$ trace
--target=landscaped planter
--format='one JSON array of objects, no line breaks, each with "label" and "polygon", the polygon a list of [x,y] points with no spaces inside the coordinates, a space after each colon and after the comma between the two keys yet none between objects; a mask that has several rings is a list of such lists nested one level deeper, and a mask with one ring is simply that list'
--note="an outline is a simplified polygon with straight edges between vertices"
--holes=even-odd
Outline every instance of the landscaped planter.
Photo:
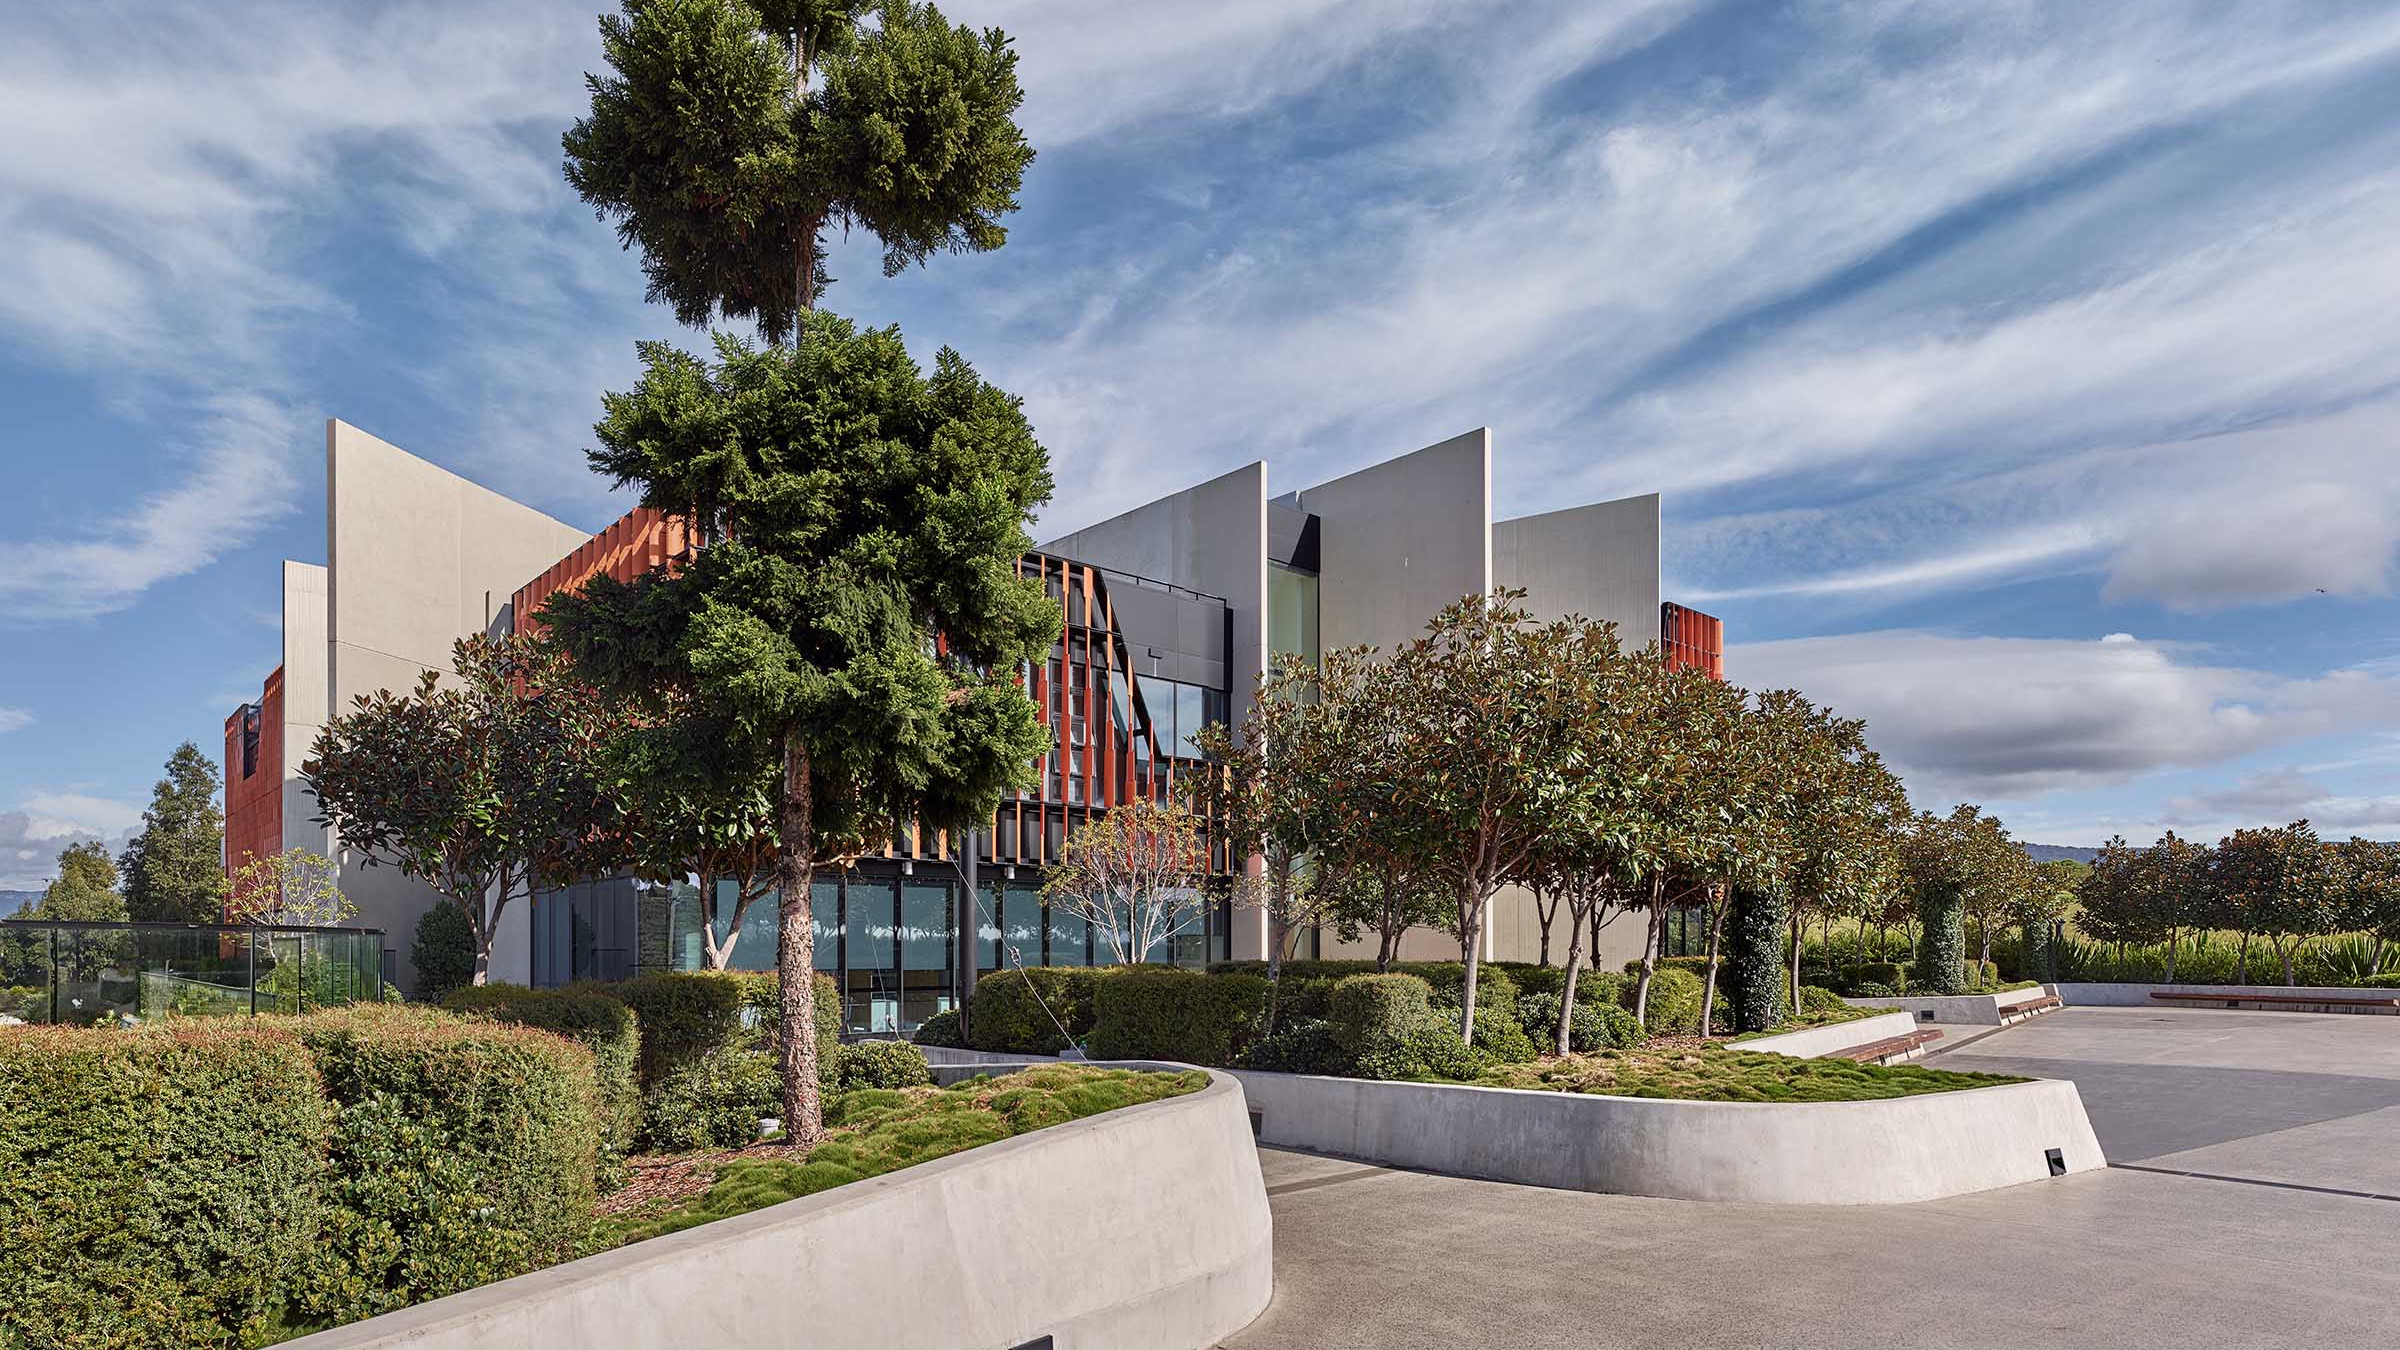
[{"label": "landscaped planter", "polygon": [[1852,1048],[1907,1035],[1916,1029],[1917,1019],[1911,1012],[1898,1011],[1796,1031],[1736,1040],[1731,1043],[1733,1048],[1744,1051],[1763,1051],[1801,1058],[1815,1058]]},{"label": "landscaped planter", "polygon": [[2049,989],[2037,987],[1995,993],[1946,996],[1855,997],[1844,1000],[1854,1006],[1891,1008],[1908,1012],[1918,1020],[1957,1025],[2001,1026],[2008,1010],[2019,1004],[2036,1001],[2049,996]]},{"label": "landscaped planter", "polygon": [[1690,1101],[1235,1071],[1258,1118],[1261,1142],[1413,1169],[1546,1187],[1686,1199],[1805,1204],[1874,1204],[1918,1201],[2011,1185],[2106,1166],[2073,1082],[2034,1081],[1869,1101],[1792,1103]]},{"label": "landscaped planter", "polygon": [[[626,1350],[771,1346],[784,1350],[839,1350],[880,1344],[1002,1350],[1047,1338],[1057,1350],[1113,1350],[1134,1346],[1200,1350],[1249,1324],[1272,1296],[1271,1222],[1240,1083],[1218,1070],[1203,1090],[1064,1123],[824,1192],[642,1242],[291,1342],[299,1350],[522,1350],[526,1347],[610,1346]],[[1184,1069],[1183,1065],[1127,1064],[1118,1067]]]},{"label": "landscaped planter", "polygon": [[[2151,998],[2152,993],[2164,992],[2228,996],[2255,995],[2304,998],[2313,996],[2334,999],[2388,998],[2400,994],[2400,990],[2354,986],[2287,986],[2271,984],[2217,985],[2111,982],[2067,982],[2052,986],[2068,1006],[2133,1006],[2157,1008],[2188,1006]],[[2390,1009],[2366,1010],[2390,1015]]]}]

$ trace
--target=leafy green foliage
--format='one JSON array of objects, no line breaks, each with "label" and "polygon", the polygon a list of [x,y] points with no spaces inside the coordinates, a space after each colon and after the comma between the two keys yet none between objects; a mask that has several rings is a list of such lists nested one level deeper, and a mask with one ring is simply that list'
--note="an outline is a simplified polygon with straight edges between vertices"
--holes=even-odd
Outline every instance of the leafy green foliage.
[{"label": "leafy green foliage", "polygon": [[969,1009],[970,1047],[984,1051],[1055,1055],[1091,1034],[1095,1021],[1094,982],[1096,973],[1084,968],[1040,967],[996,973],[979,979]]},{"label": "leafy green foliage", "polygon": [[144,922],[216,923],[225,895],[223,812],[217,802],[218,766],[189,741],[178,746],[165,763],[166,775],[156,783],[142,829],[119,857],[128,917]]},{"label": "leafy green foliage", "polygon": [[1396,1081],[1428,1079],[1454,1081],[1472,1080],[1491,1060],[1482,1050],[1459,1039],[1456,1026],[1439,1014],[1422,1015],[1400,1029],[1372,1040],[1357,1055],[1349,1073],[1362,1079]]},{"label": "leafy green foliage", "polygon": [[[601,18],[603,49],[613,74],[588,77],[592,111],[564,136],[567,179],[643,258],[650,299],[669,304],[680,322],[702,327],[715,315],[754,319],[769,340],[784,341],[824,280],[817,241],[828,226],[863,229],[882,242],[887,275],[939,252],[997,249],[1032,152],[1012,118],[1022,99],[1006,37],[952,26],[929,4],[845,1],[749,6],[734,0],[627,1],[624,15]],[[801,34],[802,71],[793,71],[792,33]]]},{"label": "leafy green foliage", "polygon": [[1733,1012],[1733,1026],[1739,1031],[1762,1031],[1783,1021],[1788,1011],[1783,950],[1791,909],[1788,897],[1778,886],[1738,891],[1732,915],[1729,960],[1720,974]]},{"label": "leafy green foliage", "polygon": [[1431,1017],[1431,990],[1426,981],[1409,974],[1366,975],[1348,976],[1337,983],[1331,995],[1328,1018],[1336,1040],[1348,1054],[1363,1055],[1381,1043],[1396,1041]]},{"label": "leafy green foliage", "polygon": [[1820,1102],[1874,1100],[2027,1081],[2002,1075],[1957,1073],[1912,1066],[1871,1066],[1845,1060],[1806,1059],[1710,1046],[1692,1051],[1604,1051],[1592,1056],[1495,1067],[1477,1080],[1489,1086],[1634,1097],[1747,1102]]},{"label": "leafy green foliage", "polygon": [[[1631,1012],[1611,1001],[1605,1002],[1582,1000],[1579,980],[1578,999],[1570,1026],[1569,1047],[1572,1053],[1586,1053],[1609,1048],[1632,1048],[1644,1042],[1648,1036]],[[1556,993],[1521,994],[1518,1007],[1527,1033],[1541,1041],[1545,1049],[1551,1042],[1560,1012],[1560,999]]]},{"label": "leafy green foliage", "polygon": [[1353,1061],[1334,1034],[1332,1024],[1322,1018],[1286,1016],[1274,1032],[1250,1046],[1240,1067],[1256,1070],[1321,1075],[1341,1075],[1348,1072]]},{"label": "leafy green foliage", "polygon": [[438,1001],[453,990],[471,984],[476,962],[475,936],[466,909],[453,903],[436,904],[423,914],[414,928],[410,960],[417,973],[417,994],[423,1000]]},{"label": "leafy green foliage", "polygon": [[1052,1125],[1196,1091],[1206,1085],[1206,1075],[1196,1072],[1173,1074],[1061,1065],[1036,1067],[998,1078],[978,1077],[944,1089],[859,1090],[834,1098],[826,1122],[841,1131],[795,1160],[739,1160],[724,1168],[708,1192],[685,1206],[609,1222],[605,1235],[612,1241],[637,1241],[816,1193]]},{"label": "leafy green foliage", "polygon": [[318,1256],[321,1177],[333,1112],[319,1094],[310,1054],[289,1032],[262,1023],[226,1022],[133,1032],[0,1027],[0,1320],[0,1344],[102,1350],[259,1344],[280,1319],[288,1288]]},{"label": "leafy green foliage", "polygon": [[631,1152],[640,1119],[641,1101],[637,1071],[640,1041],[637,1018],[632,1009],[601,986],[581,985],[545,990],[504,984],[456,989],[443,999],[442,1006],[450,1011],[550,1031],[576,1041],[592,1053],[603,1129],[600,1173],[605,1186],[621,1178],[624,1158]]},{"label": "leafy green foliage", "polygon": [[[1699,1033],[1703,990],[1702,978],[1676,966],[1662,966],[1653,973],[1648,991],[1645,1030],[1652,1035],[1691,1035]],[[1635,987],[1628,984],[1620,994],[1620,1001],[1629,1006],[1635,996]]]},{"label": "leafy green foliage", "polygon": [[590,1224],[602,1123],[592,1056],[582,1046],[547,1032],[462,1018],[427,1008],[358,1005],[304,1016],[292,1024],[316,1058],[325,1094],[337,1108],[329,1155],[324,1224],[299,1305],[312,1318],[339,1323],[365,1317],[569,1259]]},{"label": "leafy green foliage", "polygon": [[26,919],[66,921],[125,921],[128,917],[127,905],[116,889],[119,875],[104,846],[95,841],[67,846],[57,857],[59,875],[48,884],[41,899],[19,916]]},{"label": "leafy green foliage", "polygon": [[1117,971],[1094,983],[1095,1024],[1087,1046],[1094,1059],[1145,1059],[1215,1066],[1235,1065],[1263,1025],[1269,985],[1263,978],[1245,975],[1212,975],[1170,968],[1135,967]]},{"label": "leafy green foliage", "polygon": [[2285,985],[2294,984],[2293,958],[2296,947],[2307,939],[2329,931],[2337,921],[2342,876],[2337,856],[2324,845],[2306,820],[2277,828],[2239,830],[2219,842],[2209,864],[2209,875],[2227,912],[2243,931],[2266,936],[2281,961]]},{"label": "leafy green foliage", "polygon": [[895,1089],[930,1085],[934,1079],[923,1054],[906,1041],[872,1040],[838,1046],[827,1060],[826,1090],[837,1094],[862,1089]]},{"label": "leafy green foliage", "polygon": [[705,1148],[738,1148],[758,1140],[762,1120],[776,1116],[782,1078],[774,1055],[759,1050],[723,1044],[677,1064],[644,1088],[636,1147],[645,1152],[681,1152]]},{"label": "leafy green foliage", "polygon": [[913,1038],[916,1045],[952,1048],[966,1048],[961,1026],[961,1019],[957,1009],[944,1009],[928,1017],[919,1027]]},{"label": "leafy green foliage", "polygon": [[656,972],[604,987],[608,996],[635,1012],[639,1028],[638,1079],[645,1089],[712,1052],[741,1046],[745,987],[736,977],[701,972]]}]

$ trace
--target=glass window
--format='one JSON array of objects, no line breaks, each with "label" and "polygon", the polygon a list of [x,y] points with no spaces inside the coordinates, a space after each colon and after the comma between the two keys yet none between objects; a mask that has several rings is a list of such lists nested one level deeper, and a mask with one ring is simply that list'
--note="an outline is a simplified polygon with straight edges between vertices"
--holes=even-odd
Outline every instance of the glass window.
[{"label": "glass window", "polygon": [[951,966],[950,943],[955,921],[951,889],[948,884],[917,879],[903,882],[901,926],[903,969],[945,971]]},{"label": "glass window", "polygon": [[983,882],[977,900],[977,934],[975,942],[975,957],[979,971],[991,971],[1000,969],[1001,912],[1003,900],[1003,883],[997,879]]},{"label": "glass window", "polygon": [[844,993],[846,1030],[851,1034],[879,1034],[899,1030],[899,986],[897,966],[896,887],[890,882],[853,878],[846,883],[843,948],[847,970]]},{"label": "glass window", "polygon": [[1044,911],[1038,890],[1029,884],[1018,882],[1007,885],[1002,917],[1007,945],[1006,959],[1001,968],[1009,969],[1037,967],[1043,964],[1043,931]]},{"label": "glass window", "polygon": [[1298,655],[1314,667],[1319,658],[1319,577],[1271,561],[1268,572],[1267,598],[1269,655]]},{"label": "glass window", "polygon": [[1205,723],[1205,712],[1202,686],[1178,683],[1175,687],[1177,733],[1175,755],[1182,757],[1198,757],[1199,751],[1193,740]]},{"label": "glass window", "polygon": [[1082,966],[1089,963],[1086,951],[1088,927],[1083,917],[1060,910],[1051,910],[1049,920],[1049,964],[1053,966]]}]

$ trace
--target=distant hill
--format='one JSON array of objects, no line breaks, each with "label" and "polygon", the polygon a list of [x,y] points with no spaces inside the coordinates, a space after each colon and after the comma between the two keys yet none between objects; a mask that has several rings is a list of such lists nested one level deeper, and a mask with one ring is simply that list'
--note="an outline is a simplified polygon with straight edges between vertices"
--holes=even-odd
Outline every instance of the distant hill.
[{"label": "distant hill", "polygon": [[20,910],[37,902],[44,893],[38,890],[0,890],[0,919],[15,917]]},{"label": "distant hill", "polygon": [[2028,856],[2037,863],[2063,859],[2090,864],[2100,851],[2097,847],[2067,846],[2025,842],[2020,845]]}]

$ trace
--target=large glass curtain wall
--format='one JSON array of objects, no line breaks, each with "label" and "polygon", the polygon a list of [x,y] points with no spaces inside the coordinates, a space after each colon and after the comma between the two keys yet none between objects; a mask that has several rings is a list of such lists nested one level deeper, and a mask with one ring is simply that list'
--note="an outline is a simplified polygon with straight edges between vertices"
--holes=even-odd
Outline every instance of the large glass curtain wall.
[{"label": "large glass curtain wall", "polygon": [[383,931],[359,929],[14,921],[0,924],[0,1018],[36,1023],[131,1025],[165,1016],[216,1016],[304,1010],[382,998]]},{"label": "large glass curtain wall", "polygon": [[[843,992],[843,1034],[855,1036],[906,1034],[955,1002],[959,880],[920,864],[911,874],[854,873],[813,883],[812,896],[816,968],[834,977]],[[1036,884],[1003,876],[982,880],[976,906],[974,949],[979,974],[1027,967],[1106,965],[1115,961],[1111,944],[1077,916],[1045,907]],[[1149,960],[1195,966],[1226,958],[1230,903],[1220,895],[1204,905],[1189,930],[1159,944]],[[729,963],[738,970],[774,969],[778,906],[772,893],[754,903],[745,915]],[[669,947],[673,966],[690,970],[704,964],[697,894],[681,886],[660,896],[671,909]],[[733,897],[729,882],[721,893],[719,934],[729,931]]]}]

